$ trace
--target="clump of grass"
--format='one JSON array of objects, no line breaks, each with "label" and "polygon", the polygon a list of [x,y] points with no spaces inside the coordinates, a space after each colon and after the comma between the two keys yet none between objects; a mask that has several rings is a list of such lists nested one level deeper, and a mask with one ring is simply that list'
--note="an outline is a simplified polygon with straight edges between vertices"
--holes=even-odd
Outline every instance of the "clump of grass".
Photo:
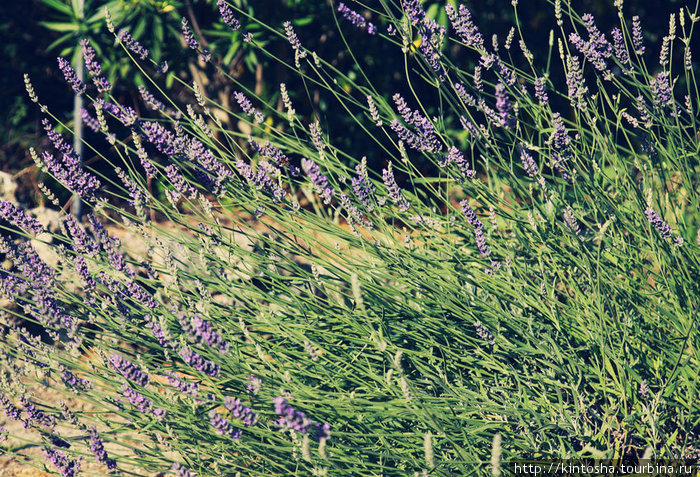
[{"label": "clump of grass", "polygon": [[[121,41],[124,51],[153,82],[142,93],[152,115],[117,103],[102,80],[93,52],[84,45],[94,85],[76,84],[67,62],[61,65],[70,84],[93,104],[91,125],[109,141],[87,147],[116,168],[114,175],[82,167],[48,110],[45,128],[53,146],[35,154],[37,165],[93,207],[84,222],[65,216],[61,233],[50,234],[59,265],[46,265],[26,238],[46,242],[47,234],[32,218],[6,204],[0,209],[6,228],[24,239],[2,238],[1,249],[7,258],[0,277],[1,290],[15,302],[7,311],[40,324],[55,338],[50,345],[16,327],[2,344],[4,374],[0,404],[9,418],[23,420],[43,446],[50,469],[75,476],[83,458],[104,464],[109,471],[170,471],[177,475],[468,475],[480,469],[498,474],[509,459],[541,457],[646,457],[678,458],[697,453],[698,307],[698,92],[690,46],[698,8],[680,10],[662,44],[660,62],[643,43],[638,19],[628,19],[620,7],[619,24],[609,35],[599,30],[592,15],[579,15],[555,2],[559,30],[551,32],[549,58],[534,58],[518,22],[518,1],[512,2],[516,23],[508,36],[488,42],[464,5],[445,8],[449,26],[429,19],[419,1],[383,2],[375,8],[337,4],[338,31],[351,52],[369,41],[386,41],[407,63],[396,92],[373,90],[371,73],[358,62],[352,77],[308,49],[292,22],[270,26],[222,0],[217,3],[227,24],[235,28],[258,25],[247,46],[264,56],[268,39],[287,38],[291,60],[278,59],[306,84],[328,92],[337,102],[336,113],[357,124],[369,151],[382,151],[378,169],[338,148],[321,115],[301,117],[285,85],[281,85],[281,108],[255,95],[236,79],[232,111],[213,100],[196,83],[186,104],[169,99],[144,46]],[[34,399],[26,388],[32,380],[89,403],[97,410],[86,412]],[[147,256],[135,256],[112,235],[117,224],[139,238]],[[182,33],[193,53],[217,68],[185,21]],[[248,126],[250,135],[223,127],[220,112]],[[68,428],[79,430],[85,438],[61,439]],[[344,36],[355,27],[371,35]],[[154,195],[151,180],[165,192]]]}]

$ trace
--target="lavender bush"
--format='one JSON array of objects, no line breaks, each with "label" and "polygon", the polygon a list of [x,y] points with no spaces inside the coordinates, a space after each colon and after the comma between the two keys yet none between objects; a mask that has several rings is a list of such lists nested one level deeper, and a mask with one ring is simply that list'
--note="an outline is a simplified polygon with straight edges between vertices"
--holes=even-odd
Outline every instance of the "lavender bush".
[{"label": "lavender bush", "polygon": [[[629,17],[618,0],[619,22],[611,31],[602,31],[591,14],[578,15],[564,2],[543,5],[557,20],[548,58],[534,57],[518,21],[518,1],[512,2],[516,23],[504,39],[475,24],[466,6],[448,3],[441,24],[416,0],[333,4],[338,33],[351,51],[372,40],[385,42],[406,61],[395,91],[374,91],[371,72],[358,62],[359,75],[349,75],[304,46],[304,35],[291,21],[271,26],[221,0],[216,4],[227,26],[245,31],[246,47],[265,56],[267,40],[287,39],[290,59],[276,58],[306,84],[328,92],[337,102],[335,111],[366,134],[352,140],[382,154],[378,170],[338,147],[322,116],[297,114],[300,101],[281,83],[278,98],[267,101],[233,77],[231,109],[214,101],[200,84],[187,85],[190,101],[171,99],[161,86],[170,72],[149,59],[147,48],[107,21],[123,51],[151,80],[139,112],[111,96],[93,48],[83,43],[89,82],[77,83],[69,63],[58,60],[68,85],[92,104],[83,119],[107,141],[86,145],[115,171],[82,168],[61,126],[26,78],[29,96],[47,116],[43,126],[51,146],[31,152],[39,167],[93,208],[83,222],[66,215],[57,234],[9,202],[0,205],[3,222],[1,290],[12,302],[5,312],[41,325],[52,338],[45,341],[16,325],[3,339],[0,405],[8,419],[21,421],[44,449],[46,468],[65,476],[75,476],[86,462],[100,462],[103,474],[169,472],[173,475],[465,475],[487,471],[499,476],[501,461],[532,457],[675,458],[698,456],[698,350],[700,136],[698,132],[699,93],[690,45],[699,5],[675,13],[660,45],[644,38],[643,19]],[[217,68],[198,35],[182,22],[184,50]],[[52,388],[93,410],[40,400],[32,391],[37,385]],[[122,229],[137,237],[144,253],[127,249],[114,234]],[[34,248],[46,244],[58,257],[51,266]],[[2,446],[10,455],[22,454],[12,436]],[[241,129],[224,128],[223,116],[234,118]],[[255,24],[268,38],[246,33]]]}]

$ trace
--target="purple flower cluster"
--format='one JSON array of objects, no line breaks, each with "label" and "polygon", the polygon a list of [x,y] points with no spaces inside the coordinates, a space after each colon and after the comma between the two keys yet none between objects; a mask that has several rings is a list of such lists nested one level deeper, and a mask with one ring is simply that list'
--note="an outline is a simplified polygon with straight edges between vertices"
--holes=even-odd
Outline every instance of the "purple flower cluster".
[{"label": "purple flower cluster", "polygon": [[58,470],[62,477],[75,477],[79,474],[82,458],[75,460],[70,459],[66,453],[58,450],[48,448],[44,448],[43,451],[45,456],[45,460],[53,465]]},{"label": "purple flower cluster", "polygon": [[227,4],[225,0],[218,0],[217,3],[221,17],[225,24],[227,25],[235,31],[240,29],[241,26],[239,21],[235,17],[233,11],[229,5]]},{"label": "purple flower cluster", "polygon": [[481,52],[485,52],[484,42],[483,38],[477,27],[472,20],[470,12],[465,5],[460,4],[457,11],[450,3],[446,3],[445,10],[450,21],[457,34],[466,45],[475,49]]},{"label": "purple flower cluster", "polygon": [[6,416],[14,420],[19,420],[21,417],[21,410],[13,404],[6,394],[0,391],[0,406],[3,410]]},{"label": "purple flower cluster", "polygon": [[71,86],[75,93],[80,95],[84,93],[86,89],[86,85],[78,78],[76,73],[68,61],[61,57],[58,57],[57,59],[59,67],[64,76],[67,83]]},{"label": "purple flower cluster", "polygon": [[259,124],[265,121],[265,116],[260,112],[254,108],[251,102],[244,94],[240,92],[234,91],[233,95],[239,105],[244,112],[250,116],[253,116],[256,124]]},{"label": "purple flower cluster", "polygon": [[199,392],[199,385],[196,383],[192,383],[182,380],[176,376],[170,373],[166,372],[164,374],[167,378],[169,384],[174,387],[180,392],[187,395],[192,397],[196,397]]},{"label": "purple flower cluster", "polygon": [[342,207],[346,210],[348,214],[346,218],[351,229],[355,230],[354,227],[355,224],[361,224],[368,229],[372,229],[373,225],[368,219],[364,218],[362,214],[354,203],[350,199],[345,193],[341,193],[339,195]]},{"label": "purple flower cluster", "polygon": [[577,220],[576,219],[573,211],[571,207],[567,206],[564,210],[563,214],[565,226],[573,233],[582,241],[584,240]]},{"label": "purple flower cluster", "polygon": [[633,26],[632,27],[632,36],[633,44],[635,51],[638,55],[642,55],[645,50],[643,43],[643,36],[639,16],[633,16],[632,19]]},{"label": "purple flower cluster", "polygon": [[150,381],[149,375],[134,364],[124,359],[118,354],[115,353],[110,356],[109,364],[112,369],[120,373],[125,379],[138,385],[144,387],[148,385]]},{"label": "purple flower cluster", "polygon": [[20,228],[37,235],[47,231],[42,224],[34,217],[10,202],[0,198],[0,219],[4,220]]},{"label": "purple flower cluster", "polygon": [[51,154],[45,151],[42,155],[42,163],[51,174],[63,185],[80,196],[86,201],[91,202],[96,199],[95,193],[101,185],[100,181],[94,176],[84,171],[80,164],[80,159],[75,153],[72,147],[67,143],[63,139],[53,128],[47,119],[43,119],[42,123],[48,135],[55,147],[59,152],[61,159],[57,159]]},{"label": "purple flower cluster", "polygon": [[154,409],[153,403],[149,399],[132,389],[127,384],[123,384],[120,389],[123,396],[142,413],[146,414],[150,414],[159,419],[165,416],[166,411],[156,408]]},{"label": "purple flower cluster", "polygon": [[570,55],[567,58],[567,69],[566,74],[569,99],[572,105],[582,110],[585,109],[585,99],[588,89],[585,84],[582,72],[578,58]]},{"label": "purple flower cluster", "polygon": [[249,136],[249,143],[252,149],[258,153],[262,157],[272,160],[276,165],[285,167],[289,166],[289,159],[280,149],[273,145],[267,140],[263,143],[259,143]]},{"label": "purple flower cluster", "polygon": [[190,340],[210,346],[216,349],[222,353],[226,353],[229,348],[229,343],[223,339],[220,333],[216,331],[210,323],[195,315],[188,319],[184,314],[179,317],[183,332],[187,335]]},{"label": "purple flower cluster", "polygon": [[104,93],[110,91],[112,87],[106,78],[102,74],[101,66],[96,59],[96,52],[90,45],[88,39],[81,39],[82,53],[86,67],[99,93]]},{"label": "purple flower cluster", "polygon": [[282,397],[276,397],[274,401],[276,413],[282,417],[275,424],[284,429],[291,429],[304,434],[308,433],[313,438],[319,440],[330,439],[330,426],[326,423],[322,424],[314,422],[306,416],[304,412],[295,409]]},{"label": "purple flower cluster", "polygon": [[401,212],[405,212],[409,209],[410,205],[407,199],[403,195],[401,190],[397,184],[393,172],[391,163],[389,163],[387,168],[382,170],[383,181],[387,189],[388,196],[397,206]]},{"label": "purple flower cluster", "polygon": [[177,477],[196,477],[196,474],[189,469],[180,464],[181,463],[175,462],[171,468],[171,470],[175,473]]},{"label": "purple flower cluster", "polygon": [[475,240],[478,248],[482,257],[487,257],[491,254],[491,250],[487,244],[484,232],[484,224],[479,219],[473,209],[469,205],[468,200],[465,199],[459,203],[468,223],[474,228]]},{"label": "purple flower cluster", "polygon": [[247,426],[253,426],[257,421],[258,417],[256,413],[251,409],[243,405],[241,401],[237,398],[233,398],[229,396],[225,398],[225,406],[231,413],[234,417],[240,420]]},{"label": "purple flower cluster", "polygon": [[522,147],[520,158],[524,168],[527,174],[532,178],[536,178],[539,174],[539,170],[532,156],[528,150]]},{"label": "purple flower cluster", "polygon": [[304,158],[301,161],[302,168],[311,181],[317,194],[318,194],[322,197],[325,204],[329,204],[334,194],[334,189],[329,184],[327,177],[322,174],[318,165],[311,160]]},{"label": "purple flower cluster", "polygon": [[300,60],[307,57],[307,52],[303,48],[291,24],[289,21],[285,21],[283,25],[285,29],[286,36],[293,49],[295,53],[295,66],[300,69]]},{"label": "purple flower cluster", "polygon": [[219,434],[229,436],[234,439],[239,439],[241,435],[241,431],[239,429],[235,429],[228,420],[223,417],[213,409],[209,412],[209,416],[211,424],[217,432]]},{"label": "purple flower cluster", "polygon": [[342,1],[338,3],[337,11],[340,12],[343,17],[349,21],[355,26],[360,29],[365,30],[372,35],[376,34],[377,30],[376,26],[370,22],[366,21],[360,14],[346,6]]},{"label": "purple flower cluster", "polygon": [[427,118],[423,116],[416,110],[411,110],[407,105],[404,99],[398,93],[393,96],[399,113],[405,122],[415,128],[417,132],[417,135],[407,129],[396,119],[391,121],[390,126],[399,136],[401,140],[405,141],[412,148],[428,152],[439,153],[442,149],[442,145],[438,138],[434,127],[431,121]]},{"label": "purple flower cluster", "polygon": [[206,374],[212,377],[218,376],[220,371],[220,366],[204,358],[190,349],[189,347],[182,347],[178,353],[185,363]]},{"label": "purple flower cluster", "polygon": [[107,453],[104,448],[104,444],[102,440],[99,436],[95,427],[91,426],[89,430],[90,434],[90,448],[93,453],[96,457],[97,461],[105,465],[110,470],[116,469],[117,465],[116,460],[109,458]]},{"label": "purple flower cluster", "polygon": [[364,205],[366,209],[370,211],[374,209],[374,205],[372,199],[376,191],[376,187],[374,185],[369,179],[367,169],[366,157],[363,157],[361,162],[357,164],[355,168],[357,175],[351,180],[354,193],[360,202]]},{"label": "purple flower cluster", "polygon": [[86,391],[92,387],[90,381],[81,378],[76,375],[70,371],[61,364],[59,364],[58,368],[63,382],[68,388],[77,391]]},{"label": "purple flower cluster", "polygon": [[622,31],[616,27],[611,31],[611,37],[612,35],[616,59],[618,60],[623,67],[629,66],[630,56],[629,58],[629,53],[626,47]]},{"label": "purple flower cluster", "polygon": [[194,37],[194,35],[192,31],[189,26],[189,23],[187,19],[183,17],[181,23],[182,32],[186,43],[188,47],[194,50],[198,49],[199,45],[198,41]]},{"label": "purple flower cluster", "polygon": [[476,171],[470,168],[468,162],[460,150],[453,146],[448,149],[448,153],[445,157],[444,166],[454,163],[457,167],[463,177],[463,178],[470,179],[476,175]]},{"label": "purple flower cluster", "polygon": [[254,395],[256,395],[260,390],[262,384],[262,380],[259,378],[255,376],[252,375],[248,377],[249,383],[247,386],[248,392]]},{"label": "purple flower cluster", "polygon": [[545,89],[545,77],[537,77],[534,82],[535,96],[538,101],[540,105],[545,106],[548,102],[548,96]]},{"label": "purple flower cluster", "polygon": [[514,126],[515,122],[515,118],[512,114],[512,105],[505,85],[499,81],[495,87],[496,107],[500,120],[497,124],[501,127],[509,128]]},{"label": "purple flower cluster", "polygon": [[141,60],[145,60],[149,54],[149,50],[144,47],[140,43],[133,39],[130,33],[127,29],[121,29],[118,34],[117,37],[125,46],[135,54],[140,57]]},{"label": "purple flower cluster", "polygon": [[594,17],[590,14],[584,14],[582,19],[589,35],[589,41],[584,41],[577,33],[571,33],[569,37],[571,42],[597,70],[603,73],[603,78],[607,80],[611,80],[612,76],[607,66],[606,60],[612,56],[613,48],[603,34],[599,30],[595,24]]},{"label": "purple flower cluster", "polygon": [[667,239],[671,238],[672,234],[672,229],[660,216],[652,207],[646,207],[645,214],[648,220],[661,235],[663,238]]},{"label": "purple flower cluster", "polygon": [[656,107],[660,108],[673,106],[674,101],[672,89],[669,78],[668,72],[663,71],[650,80],[650,87],[654,103]]},{"label": "purple flower cluster", "polygon": [[236,163],[237,170],[246,180],[251,186],[264,191],[273,196],[276,200],[281,201],[285,195],[285,191],[272,176],[278,176],[280,172],[275,166],[265,161],[259,163],[255,173],[249,164],[239,158]]}]

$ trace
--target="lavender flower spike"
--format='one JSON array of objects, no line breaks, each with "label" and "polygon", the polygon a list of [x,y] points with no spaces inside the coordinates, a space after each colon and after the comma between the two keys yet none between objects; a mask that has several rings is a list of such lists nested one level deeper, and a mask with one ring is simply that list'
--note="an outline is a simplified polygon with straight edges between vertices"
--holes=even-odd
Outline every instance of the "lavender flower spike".
[{"label": "lavender flower spike", "polygon": [[80,470],[80,466],[82,459],[72,460],[64,452],[48,448],[43,448],[45,460],[53,465],[58,470],[62,477],[76,477]]},{"label": "lavender flower spike", "polygon": [[232,28],[234,31],[239,30],[241,26],[239,21],[235,17],[233,11],[230,6],[226,2],[226,0],[218,0],[217,3],[221,17],[225,24]]},{"label": "lavender flower spike", "polygon": [[58,57],[57,59],[59,67],[63,74],[67,83],[71,86],[75,93],[79,94],[79,95],[84,93],[86,89],[86,85],[78,78],[76,73],[70,65],[68,61],[61,57]]},{"label": "lavender flower spike", "polygon": [[274,401],[276,413],[281,416],[277,423],[277,425],[284,429],[291,429],[301,433],[310,433],[312,437],[321,440],[330,438],[330,426],[326,423],[322,424],[316,423],[306,416],[304,412],[299,411],[295,409],[282,397],[276,397]]},{"label": "lavender flower spike", "polygon": [[141,60],[145,60],[148,56],[149,50],[144,47],[140,43],[133,39],[129,31],[125,29],[121,29],[117,36],[120,41],[130,50],[135,54],[140,57]]},{"label": "lavender flower spike", "polygon": [[99,436],[95,427],[93,425],[90,429],[90,448],[93,453],[96,457],[98,462],[106,465],[108,469],[112,470],[116,468],[117,464],[115,460],[108,457],[106,450],[104,449],[104,445],[102,440]]},{"label": "lavender flower spike", "polygon": [[382,169],[382,175],[385,186],[386,185],[388,194],[391,199],[397,206],[402,213],[409,209],[410,205],[403,195],[401,190],[397,184],[393,172],[391,163],[389,163],[387,169]]},{"label": "lavender flower spike", "polygon": [[86,67],[98,91],[102,93],[107,92],[112,88],[111,84],[108,81],[102,74],[101,66],[96,59],[96,52],[90,45],[88,39],[82,39],[81,42],[82,48],[82,52]]},{"label": "lavender flower spike", "polygon": [[334,193],[334,189],[329,184],[327,177],[321,174],[319,166],[309,159],[304,158],[301,162],[302,168],[309,177],[317,193],[322,197],[325,204],[330,203]]},{"label": "lavender flower spike", "polygon": [[360,29],[365,30],[372,35],[376,34],[377,30],[376,26],[370,22],[366,21],[362,16],[355,11],[347,7],[342,1],[338,3],[337,11],[341,13],[342,16],[355,26]]},{"label": "lavender flower spike", "polygon": [[0,219],[4,220],[18,227],[37,235],[47,231],[38,220],[10,202],[0,198]]},{"label": "lavender flower spike", "polygon": [[143,371],[137,366],[130,362],[124,359],[118,354],[114,353],[110,358],[110,366],[128,380],[141,386],[147,386],[150,380],[149,375]]},{"label": "lavender flower spike", "polygon": [[645,214],[648,220],[656,229],[660,233],[663,238],[667,239],[672,236],[672,229],[660,216],[652,207],[646,207]]},{"label": "lavender flower spike", "polygon": [[239,399],[230,397],[225,397],[225,407],[231,412],[233,416],[242,421],[245,425],[250,426],[254,425],[257,421],[258,418],[256,413],[251,409],[243,405]]},{"label": "lavender flower spike", "polygon": [[194,50],[198,50],[199,44],[195,38],[189,26],[189,23],[186,18],[183,17],[181,22],[182,32],[186,43],[188,47]]}]

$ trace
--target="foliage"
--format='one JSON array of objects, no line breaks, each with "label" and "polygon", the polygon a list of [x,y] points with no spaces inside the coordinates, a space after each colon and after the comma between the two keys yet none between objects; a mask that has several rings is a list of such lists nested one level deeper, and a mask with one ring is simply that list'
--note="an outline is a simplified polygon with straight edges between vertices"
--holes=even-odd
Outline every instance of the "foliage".
[{"label": "foliage", "polygon": [[[50,344],[15,326],[2,346],[4,375],[0,404],[9,418],[22,419],[42,443],[50,469],[72,476],[82,457],[131,473],[170,470],[177,475],[471,475],[522,457],[678,458],[695,456],[700,429],[696,396],[698,377],[699,179],[698,92],[691,46],[699,5],[674,12],[665,39],[653,47],[619,1],[617,26],[602,33],[591,14],[579,15],[564,2],[542,5],[555,15],[546,56],[532,55],[517,0],[512,2],[513,29],[491,39],[463,5],[449,4],[429,15],[418,0],[333,6],[328,12],[352,69],[304,46],[314,27],[267,19],[221,0],[222,20],[245,41],[242,48],[294,75],[307,91],[319,89],[334,106],[305,105],[282,84],[271,99],[222,67],[187,21],[182,30],[184,50],[231,83],[227,103],[163,69],[123,35],[118,43],[147,81],[140,113],[111,95],[88,49],[85,68],[94,74],[85,88],[63,67],[68,83],[93,103],[85,123],[106,140],[87,146],[114,170],[81,168],[40,96],[29,84],[30,98],[50,117],[43,126],[52,145],[33,154],[39,167],[94,207],[84,225],[66,215],[60,233],[50,233],[30,215],[5,202],[0,210],[7,229],[25,240],[2,239],[2,251],[12,265],[1,271],[0,288],[14,303],[6,312],[42,325],[53,337]],[[376,78],[358,52],[379,41],[403,68],[394,76]],[[32,381],[91,404],[97,411],[82,411],[31,397]],[[140,256],[113,236],[121,227],[140,239]],[[51,245],[58,264],[50,267],[33,249],[39,243]],[[166,94],[168,76],[187,97]],[[72,429],[84,438],[66,440]]]}]

